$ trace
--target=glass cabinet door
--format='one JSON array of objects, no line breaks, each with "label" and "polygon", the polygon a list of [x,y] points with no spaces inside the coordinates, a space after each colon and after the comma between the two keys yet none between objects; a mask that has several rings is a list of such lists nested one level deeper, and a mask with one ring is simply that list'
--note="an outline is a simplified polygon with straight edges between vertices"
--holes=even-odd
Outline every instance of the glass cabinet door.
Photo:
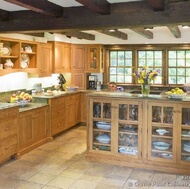
[{"label": "glass cabinet door", "polygon": [[181,160],[187,162],[185,163],[189,162],[190,164],[190,107],[182,107],[181,116]]},{"label": "glass cabinet door", "polygon": [[111,118],[112,114],[111,109],[111,102],[104,100],[102,101],[93,101],[92,104],[93,117],[92,120],[93,128],[92,145],[92,149],[95,150],[107,151],[111,151],[111,133],[112,127]]},{"label": "glass cabinet door", "polygon": [[89,47],[89,69],[97,69],[98,63],[97,64],[98,58],[98,49],[96,48],[91,47],[90,49]]},{"label": "glass cabinet door", "polygon": [[118,108],[118,113],[117,117],[118,123],[118,152],[119,154],[128,155],[136,157],[138,157],[139,151],[139,146],[140,136],[139,138],[140,127],[142,115],[140,117],[141,111],[140,107],[140,103],[131,102],[125,103],[127,102],[119,102],[117,106]]},{"label": "glass cabinet door", "polygon": [[150,104],[148,114],[148,124],[149,144],[149,150],[148,155],[149,153],[149,159],[152,159],[159,158],[160,162],[161,161],[171,160],[170,161],[174,160],[174,153],[173,155],[174,148],[173,144],[174,138],[173,140],[174,126],[174,114],[176,110],[175,110],[174,106],[169,104],[167,105],[162,105],[154,103]]}]

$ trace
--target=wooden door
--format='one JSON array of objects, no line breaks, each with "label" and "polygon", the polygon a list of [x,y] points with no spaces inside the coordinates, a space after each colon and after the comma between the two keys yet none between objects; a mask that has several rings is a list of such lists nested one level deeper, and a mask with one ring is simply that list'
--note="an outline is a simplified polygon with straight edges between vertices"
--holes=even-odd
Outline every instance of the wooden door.
[{"label": "wooden door", "polygon": [[29,110],[29,112],[26,112],[20,113],[19,118],[19,150],[21,150],[33,143],[34,138],[34,134],[32,119],[32,114]]},{"label": "wooden door", "polygon": [[41,43],[40,45],[40,49],[39,53],[40,52],[38,56],[39,56],[38,63],[38,71],[41,77],[42,76],[51,76],[52,72],[52,44],[50,43]]},{"label": "wooden door", "polygon": [[80,90],[81,89],[85,89],[86,84],[85,86],[86,81],[85,74],[84,72],[72,72],[71,81],[72,85],[78,86]]},{"label": "wooden door", "polygon": [[85,62],[86,57],[85,52],[86,52],[85,47],[85,45],[71,45],[71,71],[73,72],[80,71],[84,71],[85,69],[85,64],[86,60]]}]

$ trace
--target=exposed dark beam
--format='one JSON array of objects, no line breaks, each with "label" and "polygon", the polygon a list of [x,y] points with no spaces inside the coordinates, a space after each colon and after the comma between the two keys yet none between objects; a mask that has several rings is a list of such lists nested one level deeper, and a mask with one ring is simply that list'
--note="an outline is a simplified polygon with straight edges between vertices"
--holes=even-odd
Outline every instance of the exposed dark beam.
[{"label": "exposed dark beam", "polygon": [[151,27],[158,26],[181,25],[190,23],[190,1],[183,1],[177,2],[172,4],[174,11],[160,11],[156,12],[152,10],[147,2],[141,1],[136,2],[126,3],[119,3],[111,4],[111,15],[102,15],[94,13],[88,10],[82,6],[76,7],[72,7],[64,8],[64,18],[46,16],[32,11],[19,11],[11,12],[10,15],[11,21],[0,21],[0,33],[6,33],[24,31],[36,31],[41,32],[48,31],[81,30],[79,31],[90,30],[105,30],[111,28],[131,28],[153,26]]},{"label": "exposed dark beam", "polygon": [[29,35],[37,37],[44,37],[44,32],[37,33],[31,32],[33,33],[27,32],[19,32],[22,34]]},{"label": "exposed dark beam", "polygon": [[74,0],[76,1],[83,5],[89,9],[93,12],[94,12],[104,15],[110,14],[110,3],[107,2],[107,0]]},{"label": "exposed dark beam", "polygon": [[63,16],[63,7],[61,7],[57,5],[46,0],[37,0],[39,1],[33,0],[4,0],[6,1],[20,6],[36,12],[50,16],[60,17]]},{"label": "exposed dark beam", "polygon": [[95,35],[89,34],[84,32],[76,31],[66,31],[64,32],[55,32],[53,33],[58,33],[64,35],[66,35],[68,37],[75,37],[79,39],[94,40],[95,40]]},{"label": "exposed dark beam", "polygon": [[168,28],[173,35],[177,38],[181,38],[181,33],[178,27],[176,26],[168,26]]},{"label": "exposed dark beam", "polygon": [[152,39],[153,39],[153,33],[152,32],[148,30],[144,30],[144,28],[130,28],[131,30],[145,37],[145,38]]},{"label": "exposed dark beam", "polygon": [[8,21],[10,19],[10,15],[9,12],[4,10],[0,9],[0,20],[3,21]]},{"label": "exposed dark beam", "polygon": [[99,32],[113,37],[121,39],[126,40],[128,39],[128,35],[127,34],[120,31],[116,30],[112,32],[111,32],[108,30],[96,30]]},{"label": "exposed dark beam", "polygon": [[153,9],[155,11],[164,11],[165,0],[147,0],[150,5]]}]

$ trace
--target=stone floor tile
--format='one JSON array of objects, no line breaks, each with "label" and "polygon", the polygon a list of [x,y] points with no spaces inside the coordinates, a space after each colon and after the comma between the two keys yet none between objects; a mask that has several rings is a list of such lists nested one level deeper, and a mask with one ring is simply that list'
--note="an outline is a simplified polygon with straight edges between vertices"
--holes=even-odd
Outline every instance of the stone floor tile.
[{"label": "stone floor tile", "polygon": [[78,180],[70,187],[68,188],[71,189],[95,189],[97,187],[98,183],[90,181],[82,180]]},{"label": "stone floor tile", "polygon": [[19,186],[15,189],[41,189],[44,185],[39,184],[30,182],[25,182],[23,183]]},{"label": "stone floor tile", "polygon": [[10,179],[9,177],[5,177],[1,176],[0,181],[0,189],[12,189],[17,187],[24,182],[24,181],[12,178]]},{"label": "stone floor tile", "polygon": [[98,185],[96,188],[97,189],[123,189],[123,187],[119,186],[114,186],[103,183],[101,183],[99,184]]}]

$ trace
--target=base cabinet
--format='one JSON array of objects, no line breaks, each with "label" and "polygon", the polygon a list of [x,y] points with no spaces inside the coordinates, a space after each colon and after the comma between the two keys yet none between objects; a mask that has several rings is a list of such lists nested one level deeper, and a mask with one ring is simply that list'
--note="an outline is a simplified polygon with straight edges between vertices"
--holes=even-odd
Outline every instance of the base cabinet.
[{"label": "base cabinet", "polygon": [[18,151],[18,107],[14,107],[16,108],[11,108],[3,110],[0,111],[0,121],[1,119],[0,128],[0,151],[1,155],[0,158],[0,162],[3,162],[12,157],[10,156],[16,155]]},{"label": "base cabinet", "polygon": [[161,100],[122,98],[117,98],[92,95],[88,95],[88,109],[89,113],[87,125],[88,127],[88,140],[87,157],[89,160],[106,162],[133,167],[143,168],[174,173],[189,175],[190,165],[190,102],[177,101],[171,100]]},{"label": "base cabinet", "polygon": [[47,107],[41,107],[41,108],[30,110],[25,112],[21,112],[19,116],[19,152],[22,153],[29,151],[35,146],[35,147],[47,141],[48,137],[48,122],[47,124],[48,111]]}]

